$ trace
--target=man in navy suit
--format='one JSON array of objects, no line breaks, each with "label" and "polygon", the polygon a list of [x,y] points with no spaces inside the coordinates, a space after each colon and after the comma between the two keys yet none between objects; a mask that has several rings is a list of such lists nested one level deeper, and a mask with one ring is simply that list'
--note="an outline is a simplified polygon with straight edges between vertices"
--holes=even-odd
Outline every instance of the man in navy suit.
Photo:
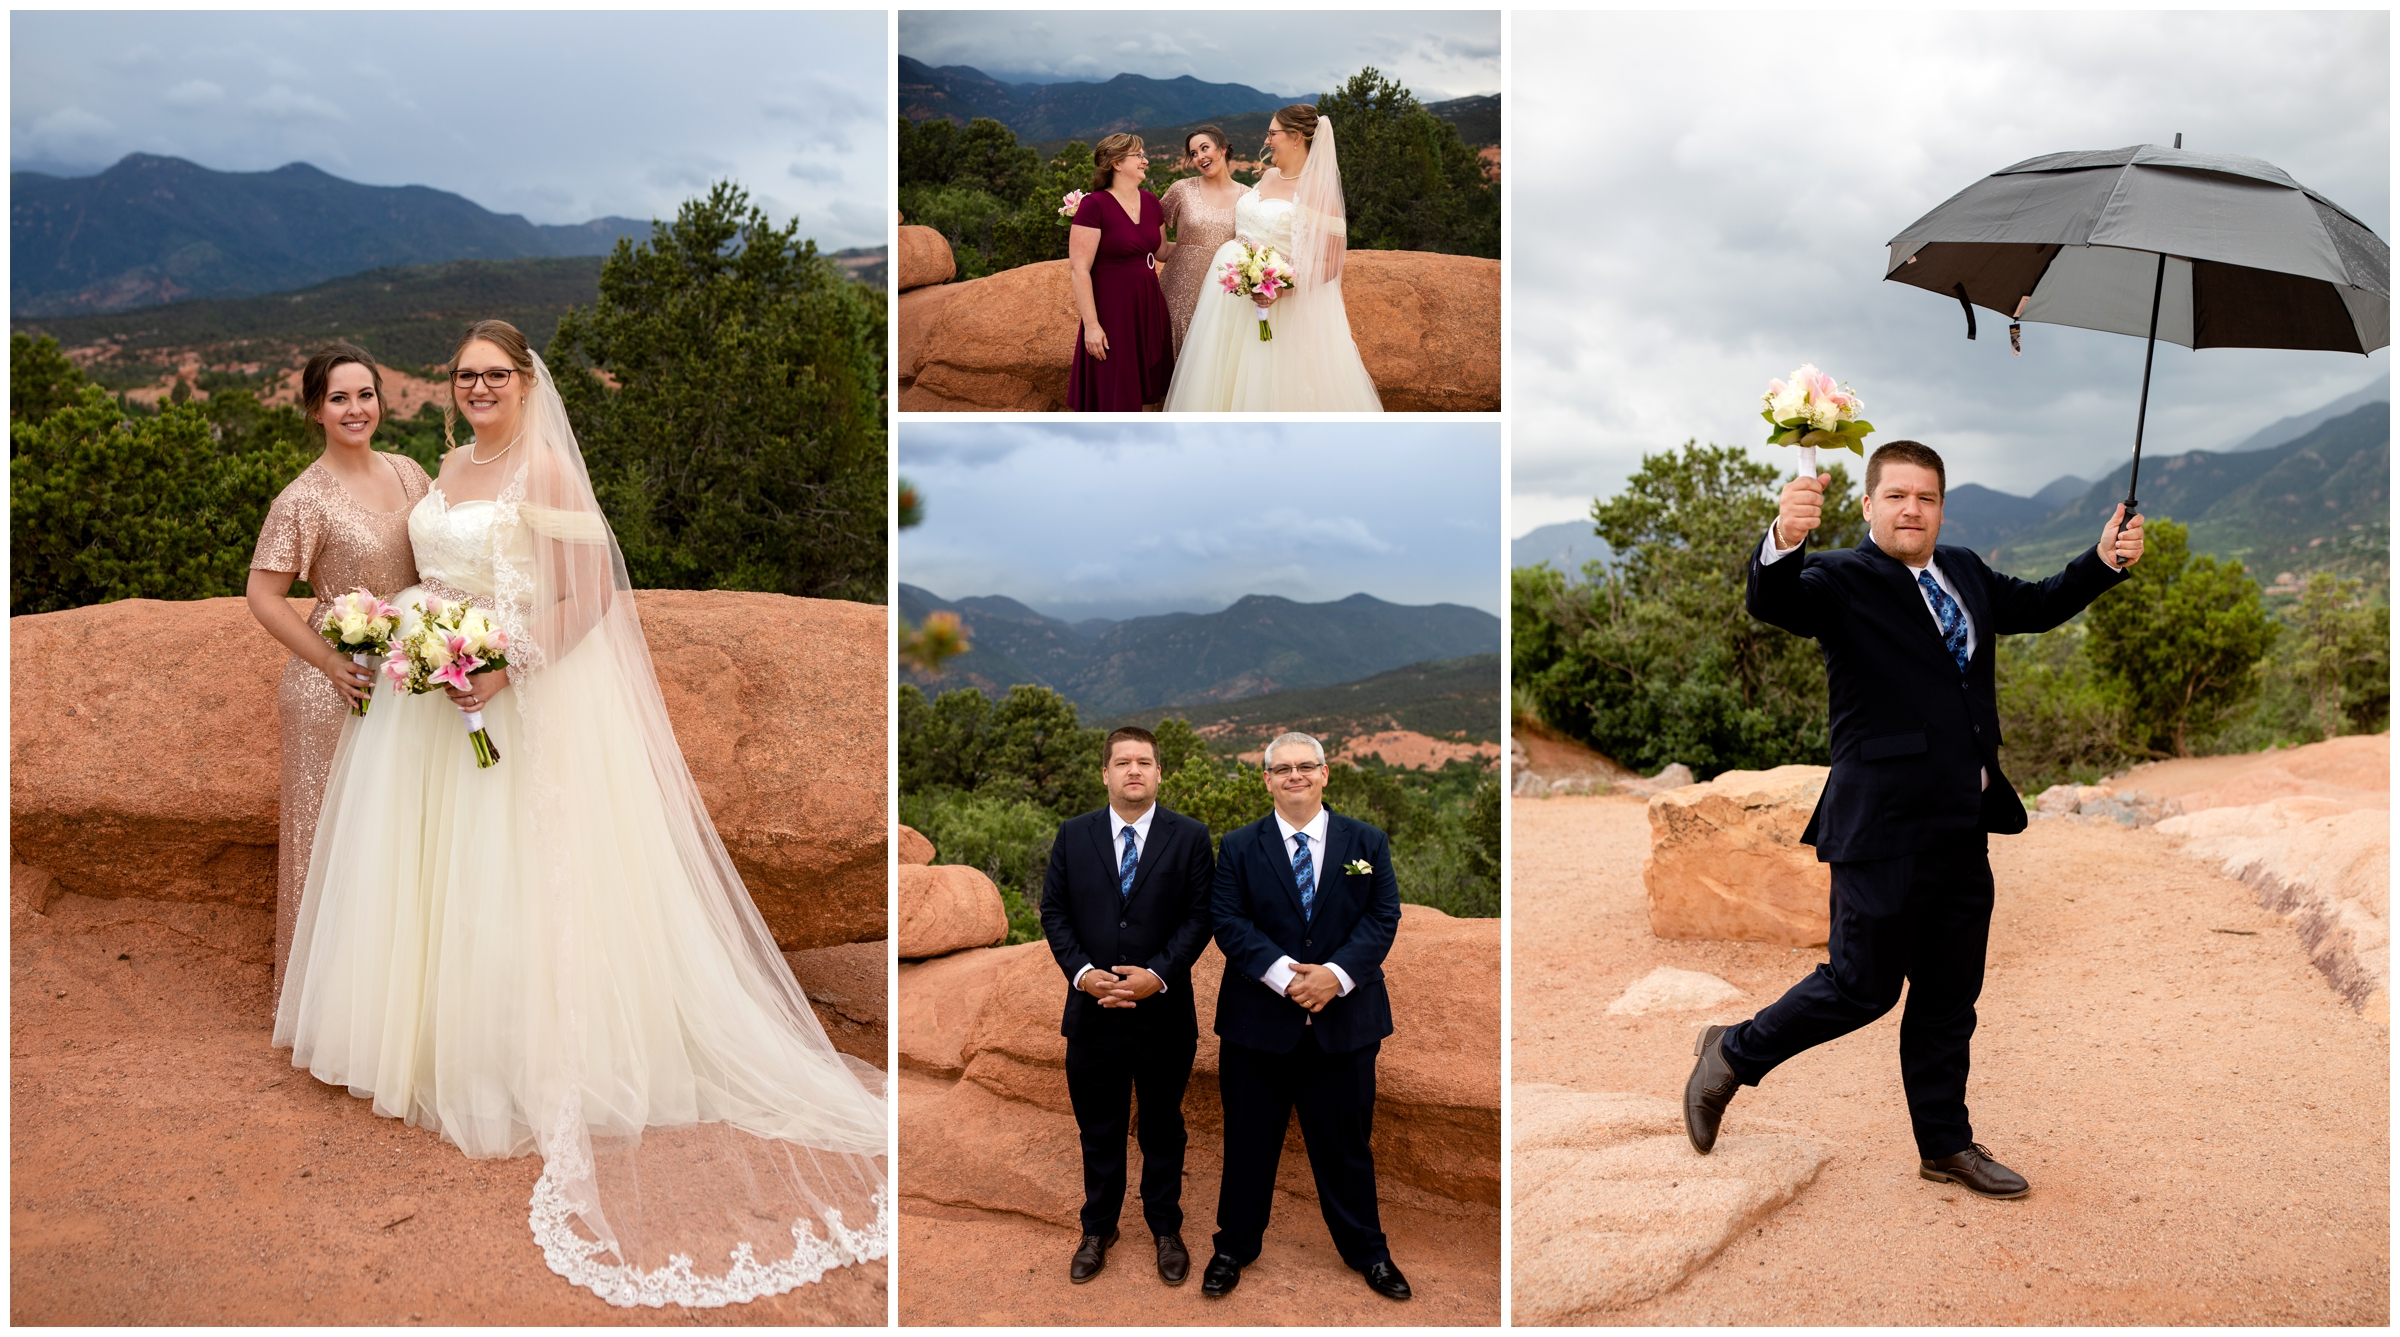
[{"label": "man in navy suit", "polygon": [[1053,841],[1041,906],[1044,934],[1069,985],[1062,1021],[1069,1095],[1078,1124],[1085,1192],[1079,1245],[1070,1262],[1070,1281],[1083,1284],[1103,1268],[1107,1249],[1115,1243],[1127,1182],[1127,1138],[1137,1096],[1142,1157],[1141,1198],[1162,1281],[1179,1286],[1189,1273],[1180,1202],[1186,1135],[1181,1107],[1197,1048],[1197,1023],[1189,972],[1208,942],[1214,863],[1207,826],[1156,805],[1161,770],[1154,736],[1145,729],[1126,727],[1107,735],[1103,755],[1108,807],[1062,822]]},{"label": "man in navy suit", "polygon": [[2039,584],[1995,573],[1968,548],[1936,545],[1947,482],[1941,458],[1921,443],[1899,440],[1876,449],[1867,466],[1863,507],[1871,535],[1854,549],[1801,553],[1806,534],[1819,525],[1827,474],[1794,479],[1782,491],[1777,518],[1748,565],[1747,608],[1757,619],[1819,642],[1827,667],[1832,765],[1804,839],[1831,865],[1829,960],[1746,1023],[1703,1028],[1683,1100],[1688,1134],[1697,1152],[1709,1153],[1731,1096],[1801,1051],[1867,1025],[1888,1012],[1908,985],[1900,1038],[1902,1076],[1923,1176],[1991,1197],[2022,1197],[2030,1186],[1974,1140],[1964,1095],[1994,894],[1987,835],[2020,833],[2028,826],[2024,807],[2000,768],[1993,643],[2000,635],[2043,631],[2063,623],[2119,582],[2142,553],[2141,520],[2116,508],[2097,545]]},{"label": "man in navy suit", "polygon": [[1214,1253],[1203,1276],[1204,1295],[1225,1296],[1261,1250],[1286,1129],[1296,1107],[1325,1223],[1344,1261],[1389,1299],[1409,1299],[1409,1284],[1393,1264],[1381,1226],[1370,1143],[1375,1099],[1375,1063],[1381,1040],[1394,1031],[1382,967],[1401,918],[1388,838],[1372,826],[1328,811],[1321,801],[1329,774],[1322,744],[1306,734],[1285,733],[1270,743],[1262,757],[1274,811],[1222,838],[1212,905],[1216,939],[1227,961],[1216,1012],[1225,1143]]}]

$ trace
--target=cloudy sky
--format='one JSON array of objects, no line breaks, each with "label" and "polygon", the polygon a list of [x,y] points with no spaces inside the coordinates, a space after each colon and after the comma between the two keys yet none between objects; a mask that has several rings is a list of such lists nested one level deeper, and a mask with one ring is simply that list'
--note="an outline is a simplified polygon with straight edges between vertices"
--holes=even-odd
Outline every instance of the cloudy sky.
[{"label": "cloudy sky", "polygon": [[[2130,457],[2143,351],[2141,339],[2028,323],[2023,357],[2011,359],[2004,320],[1979,311],[1979,340],[1968,343],[1957,304],[1881,278],[1890,237],[1978,178],[2038,153],[2154,143],[2268,159],[2390,238],[2388,13],[1887,14],[1517,14],[1512,32],[1512,533],[1582,516],[1594,495],[1614,494],[1642,456],[1694,438],[1744,444],[1787,465],[1794,452],[1765,448],[1757,400],[1767,381],[1809,361],[1854,384],[1882,438],[1916,437],[1943,451],[1952,477],[2027,495],[2063,473],[2094,479]],[[2390,357],[2159,345],[2144,456],[2218,447],[2388,376]]]},{"label": "cloudy sky", "polygon": [[1308,97],[1327,92],[1371,64],[1427,102],[1501,92],[1501,27],[1497,11],[1291,11],[1100,12],[902,11],[899,18],[899,53],[935,66],[968,65],[1005,82],[1103,81],[1123,72],[1164,79],[1188,75],[1208,83],[1242,83],[1266,92]]},{"label": "cloudy sky", "polygon": [[299,160],[367,185],[430,185],[538,223],[567,224],[607,215],[658,219],[720,178],[738,181],[779,223],[794,219],[828,250],[887,241],[889,74],[884,13],[540,13],[435,9],[413,14],[308,12],[16,12],[10,16],[12,168],[88,175],[137,150],[181,157],[218,170],[259,171]]},{"label": "cloudy sky", "polygon": [[911,419],[899,430],[900,471],[925,497],[925,523],[900,535],[898,578],[948,599],[1001,593],[1064,620],[1219,610],[1247,593],[1326,603],[1360,592],[1399,604],[1457,603],[1501,614],[1504,581],[1498,429],[1494,424],[1225,425],[1004,423],[924,425]]}]

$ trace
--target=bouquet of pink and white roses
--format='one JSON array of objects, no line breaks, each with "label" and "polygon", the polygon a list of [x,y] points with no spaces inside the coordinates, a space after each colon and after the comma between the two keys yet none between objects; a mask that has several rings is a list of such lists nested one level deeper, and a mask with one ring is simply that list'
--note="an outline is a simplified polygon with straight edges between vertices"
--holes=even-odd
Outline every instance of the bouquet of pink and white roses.
[{"label": "bouquet of pink and white roses", "polygon": [[1838,384],[1811,364],[1797,368],[1789,381],[1771,379],[1763,398],[1762,415],[1772,426],[1768,444],[1801,446],[1803,473],[1813,477],[1817,471],[1815,451],[1818,446],[1842,447],[1863,455],[1863,438],[1875,429],[1858,415],[1863,405],[1846,383]]},{"label": "bouquet of pink and white roses", "polygon": [[[1223,265],[1220,280],[1224,293],[1240,297],[1272,296],[1291,287],[1291,270],[1272,246],[1256,247],[1237,241],[1241,254]],[[1259,316],[1259,336],[1261,341],[1270,341],[1273,337],[1266,313],[1262,310]]]},{"label": "bouquet of pink and white roses", "polygon": [[[355,664],[364,667],[387,654],[393,633],[400,619],[399,610],[377,598],[364,588],[358,588],[333,600],[319,633],[338,651],[348,655]],[[368,712],[372,695],[362,697],[351,706],[351,714],[364,717]]]},{"label": "bouquet of pink and white roses", "polygon": [[1071,219],[1075,214],[1081,202],[1086,196],[1087,192],[1078,189],[1069,192],[1062,196],[1062,204],[1058,211],[1059,215]]},{"label": "bouquet of pink and white roses", "polygon": [[[385,671],[396,690],[418,695],[446,687],[469,690],[471,674],[507,667],[508,637],[486,611],[464,602],[447,603],[428,596],[422,604],[403,607]],[[501,759],[478,711],[461,711],[478,768],[488,768]]]}]

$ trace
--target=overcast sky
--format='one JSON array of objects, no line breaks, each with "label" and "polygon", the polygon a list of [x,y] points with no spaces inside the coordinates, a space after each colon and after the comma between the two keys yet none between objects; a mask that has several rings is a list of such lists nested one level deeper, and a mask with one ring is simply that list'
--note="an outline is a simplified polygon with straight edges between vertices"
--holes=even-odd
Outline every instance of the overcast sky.
[{"label": "overcast sky", "polygon": [[887,241],[889,62],[883,12],[520,12],[434,9],[416,13],[258,12],[16,12],[10,15],[12,168],[88,175],[135,151],[178,156],[218,170],[259,171],[300,160],[362,184],[433,186],[541,224],[568,224],[606,215],[663,219],[718,178],[736,180],[780,223],[793,220],[828,250]]},{"label": "overcast sky", "polygon": [[903,11],[899,18],[899,53],[935,66],[967,65],[1005,82],[1103,81],[1123,72],[1164,79],[1188,75],[1205,82],[1245,84],[1265,92],[1312,98],[1330,90],[1371,64],[1426,102],[1501,92],[1500,25],[1498,11],[1122,11]]},{"label": "overcast sky", "polygon": [[[2026,324],[2024,356],[2011,359],[2004,320],[1981,310],[1972,344],[1957,304],[1881,278],[1889,238],[1983,175],[2039,153],[2154,143],[2268,159],[2390,238],[2388,13],[1949,14],[1895,11],[1849,15],[1517,14],[1511,114],[1513,534],[1584,515],[1593,497],[1618,491],[1641,457],[1693,438],[1746,446],[1789,467],[1795,452],[1765,447],[1757,400],[1767,381],[1809,361],[1853,384],[1883,440],[1913,436],[1943,452],[1950,477],[2027,495],[2063,473],[2094,479],[2130,457],[2144,341],[2052,325]],[[2389,357],[2159,345],[2144,456],[2218,447],[2389,375]]]},{"label": "overcast sky", "polygon": [[1362,592],[1396,604],[1457,603],[1500,614],[1504,579],[1498,427],[1494,424],[951,424],[927,425],[909,419],[899,428],[899,470],[925,497],[925,523],[900,534],[898,578],[949,599],[1000,593],[1064,620],[1220,610],[1245,594],[1271,594],[1313,604]]}]

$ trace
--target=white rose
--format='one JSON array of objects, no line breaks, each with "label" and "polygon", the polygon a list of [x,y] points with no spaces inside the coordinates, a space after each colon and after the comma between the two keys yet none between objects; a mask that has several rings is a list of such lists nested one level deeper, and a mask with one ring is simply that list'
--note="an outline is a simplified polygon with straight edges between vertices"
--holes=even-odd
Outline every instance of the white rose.
[{"label": "white rose", "polygon": [[338,627],[343,640],[350,642],[358,642],[366,639],[369,619],[354,611],[339,619]]}]

